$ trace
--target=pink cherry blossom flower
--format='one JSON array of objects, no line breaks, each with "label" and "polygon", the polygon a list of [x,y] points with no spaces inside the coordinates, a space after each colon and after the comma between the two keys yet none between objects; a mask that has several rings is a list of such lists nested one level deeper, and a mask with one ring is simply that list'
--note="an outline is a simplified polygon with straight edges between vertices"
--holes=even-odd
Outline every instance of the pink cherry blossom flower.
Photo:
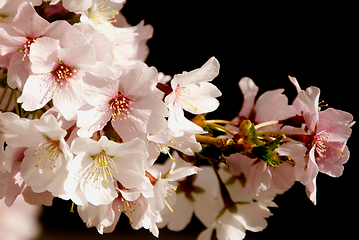
[{"label": "pink cherry blossom flower", "polygon": [[298,92],[298,96],[294,103],[297,108],[297,112],[303,115],[306,126],[307,135],[299,136],[297,140],[304,142],[308,149],[306,161],[307,161],[305,173],[300,179],[303,184],[307,186],[307,194],[314,204],[316,201],[315,193],[316,193],[315,181],[318,171],[326,174],[332,177],[338,177],[342,175],[344,169],[343,164],[345,164],[349,158],[349,151],[346,145],[347,141],[351,134],[351,126],[354,124],[353,117],[350,113],[330,108],[320,112],[319,101],[320,90],[316,87],[310,87],[305,90],[301,90],[297,81],[295,78],[290,77],[290,79],[296,87]]},{"label": "pink cherry blossom flower", "polygon": [[[227,158],[232,174],[240,176],[245,165],[250,169],[246,184],[252,187],[257,196],[262,191],[266,191],[273,185],[278,188],[278,193],[283,193],[295,183],[297,169],[304,157],[306,149],[302,144],[293,142],[281,145],[276,151],[279,155],[285,155],[290,157],[297,163],[294,169],[290,164],[284,163],[275,168],[267,165],[264,161],[257,161],[240,154],[234,154]],[[239,85],[244,97],[242,108],[239,113],[239,116],[231,121],[237,122],[241,118],[249,119],[256,124],[273,120],[280,120],[295,116],[296,111],[294,107],[288,104],[288,98],[282,93],[284,89],[268,91],[264,93],[255,101],[255,98],[259,89],[255,84],[252,79],[245,77],[239,81]],[[281,125],[267,126],[258,130],[279,130]],[[237,130],[232,126],[226,126],[227,128]]]},{"label": "pink cherry blossom flower", "polygon": [[70,195],[72,200],[78,205],[83,205],[89,202],[96,206],[109,204],[118,196],[117,189],[118,182],[127,189],[136,188],[141,191],[137,196],[141,193],[147,196],[151,196],[152,192],[152,185],[146,177],[143,163],[147,155],[144,142],[138,139],[133,139],[132,141],[120,144],[109,140],[103,135],[98,142],[91,139],[77,137],[72,143],[71,150],[77,155],[70,164],[69,169],[69,176],[66,181],[65,185],[65,189]]},{"label": "pink cherry blossom flower", "polygon": [[[8,67],[8,85],[12,88],[17,88],[22,90],[26,80],[32,72],[31,69],[31,63],[29,60],[29,55],[32,43],[33,43],[39,38],[46,36],[61,40],[60,41],[61,47],[69,47],[72,45],[79,44],[84,40],[78,31],[65,21],[57,21],[50,23],[38,15],[31,3],[27,2],[24,2],[19,5],[18,11],[11,23],[4,24],[0,23],[0,40],[2,43],[0,46],[0,64],[4,66]],[[14,3],[18,1],[10,1]]]},{"label": "pink cherry blossom flower", "polygon": [[2,44],[0,46],[0,58],[7,57],[8,61],[3,62],[4,66],[8,67],[8,85],[12,88],[18,88],[21,90],[27,78],[31,72],[30,66],[30,62],[28,57],[31,44],[35,42],[37,38],[45,34],[50,26],[50,23],[38,15],[35,11],[31,3],[27,2],[24,2],[18,6],[18,12],[10,24],[0,24],[0,40]]},{"label": "pink cherry blossom flower", "polygon": [[91,136],[94,132],[102,129],[108,121],[112,119],[112,126],[125,142],[138,137],[146,141],[147,134],[156,134],[165,129],[167,124],[166,117],[168,113],[165,105],[162,100],[155,96],[154,90],[158,80],[157,71],[154,67],[149,67],[143,63],[134,68],[125,72],[116,80],[101,76],[96,76],[90,73],[86,74],[84,80],[86,84],[97,86],[99,82],[103,82],[105,86],[98,88],[92,88],[87,91],[88,103],[79,110],[78,115],[78,125],[81,129],[78,132],[80,136]]},{"label": "pink cherry blossom flower", "polygon": [[12,129],[11,133],[5,133],[4,137],[8,145],[14,147],[27,147],[20,165],[20,174],[27,186],[30,186],[32,191],[36,193],[41,193],[47,191],[51,192],[55,196],[59,196],[65,194],[63,186],[64,182],[68,174],[67,167],[67,163],[71,160],[73,156],[69,148],[64,139],[66,132],[58,126],[58,124],[53,115],[48,115],[31,121],[22,118],[10,123],[8,127]]},{"label": "pink cherry blossom flower", "polygon": [[[148,198],[146,198],[141,194],[136,200],[130,201],[124,199],[126,198],[120,196],[117,200],[118,205],[117,206],[118,212],[126,214],[130,221],[132,228],[137,230],[141,228],[147,229],[157,238],[159,234],[158,228],[156,224],[160,221],[159,211],[155,210],[151,206],[148,202]],[[120,192],[122,196],[128,190],[124,190]]]},{"label": "pink cherry blossom flower", "polygon": [[[302,165],[303,159],[307,149],[301,144],[293,141],[284,144],[275,150],[280,155],[289,156],[296,164],[294,167],[288,163],[284,163],[276,167],[272,167],[268,165],[263,161],[260,161],[255,159],[251,159],[241,154],[234,154],[226,158],[229,165],[231,173],[243,181],[242,183],[248,190],[254,191],[257,197],[262,192],[264,192],[271,188],[272,190],[277,188],[277,194],[282,194],[290,188],[294,184],[297,179],[297,172],[301,171],[299,169]],[[245,171],[247,175],[243,175]]]},{"label": "pink cherry blossom flower", "polygon": [[204,130],[184,117],[184,110],[185,110],[193,114],[200,114],[214,111],[219,105],[219,101],[215,98],[221,96],[221,92],[214,85],[210,83],[219,73],[219,64],[216,58],[212,57],[200,68],[189,72],[184,72],[181,74],[175,75],[171,82],[171,86],[174,91],[166,97],[165,100],[170,113],[168,121],[168,125],[170,129],[178,131],[181,130],[186,130],[195,133],[203,133]]},{"label": "pink cherry blossom flower", "polygon": [[[102,8],[102,7],[106,1],[102,0],[62,0],[64,7],[70,11],[75,12],[81,12],[86,11],[91,8],[95,5],[98,5],[98,9]],[[125,2],[125,0],[110,0],[110,2],[121,4]]]},{"label": "pink cherry blossom flower", "polygon": [[[169,195],[168,191],[172,192],[173,188],[175,190],[177,187],[169,183],[179,180],[197,173],[201,170],[200,168],[193,166],[189,164],[186,165],[184,161],[177,161],[173,161],[167,160],[167,164],[156,164],[147,170],[153,177],[157,179],[154,185],[155,196],[149,199],[149,201],[152,207],[157,210],[160,211],[165,208],[166,205],[169,206],[164,198]],[[171,167],[168,163],[172,163]],[[177,157],[177,154],[174,156]]]},{"label": "pink cherry blossom flower", "polygon": [[[16,156],[20,155],[15,153],[18,151],[18,148],[14,148],[10,146],[7,146],[7,148],[1,147],[0,150],[0,172],[4,173],[7,172],[11,173],[11,169],[13,164],[17,157],[13,157],[14,155]],[[5,146],[5,142],[4,135],[6,133],[11,133],[12,128],[9,128],[9,123],[12,123],[11,122],[19,119],[18,115],[15,114],[11,112],[0,112],[0,144],[1,146]]]},{"label": "pink cherry blossom flower", "polygon": [[[135,66],[138,61],[144,62],[149,54],[149,47],[147,46],[147,42],[153,35],[153,27],[150,25],[145,25],[143,19],[140,23],[135,26],[136,30],[135,31],[135,38],[131,38],[128,36],[132,41],[129,41],[124,38],[120,38],[122,41],[114,43],[115,49],[117,64],[124,65],[128,67]],[[116,22],[113,22],[113,25],[117,27],[127,29],[131,29],[132,26],[128,23],[120,11],[115,18]]]},{"label": "pink cherry blossom flower", "polygon": [[112,206],[116,204],[116,200],[115,200],[109,204],[96,206],[90,203],[85,203],[87,204],[77,206],[77,210],[80,216],[88,228],[92,227],[94,226],[100,234],[111,232],[113,231],[119,219],[120,214],[116,213],[119,211]]},{"label": "pink cherry blossom flower", "polygon": [[139,189],[127,189],[120,184],[119,185],[118,197],[110,203],[106,205],[100,205],[96,206],[90,203],[78,206],[78,211],[80,216],[86,224],[87,227],[95,226],[100,234],[111,232],[114,230],[122,213],[124,213],[128,218],[133,229],[138,229],[142,228],[148,229],[154,236],[158,237],[159,232],[156,223],[160,221],[159,212],[151,208],[146,197],[144,197]]},{"label": "pink cherry blossom flower", "polygon": [[[13,19],[17,12],[19,5],[23,3],[25,1],[21,0],[2,0],[0,4],[0,22],[5,23],[9,23]],[[25,2],[31,2],[33,6],[37,6],[42,4],[42,0],[29,0]]]},{"label": "pink cherry blossom flower", "polygon": [[[134,27],[124,24],[114,25],[117,21],[116,17],[118,16],[119,12],[123,6],[124,1],[114,1],[92,0],[90,1],[77,1],[84,5],[91,6],[81,11],[80,21],[90,25],[106,36],[111,44],[111,48],[115,57],[114,64],[133,68],[139,60],[146,58],[147,56],[146,48],[141,47],[146,45],[143,42],[152,36],[152,26],[143,26],[143,22]],[[143,53],[145,54],[139,56],[137,55]],[[74,5],[79,4],[70,2]],[[66,6],[65,2],[63,6]]]},{"label": "pink cherry blossom flower", "polygon": [[[247,230],[254,232],[262,231],[267,226],[267,222],[265,219],[272,215],[268,208],[278,206],[272,201],[276,194],[276,190],[274,189],[263,192],[261,192],[257,197],[252,189],[248,191],[247,186],[243,186],[243,178],[233,175],[227,171],[220,169],[219,173],[229,192],[234,205],[230,208],[225,207],[224,202],[220,197],[210,208],[213,214],[207,215],[206,224],[207,229],[202,232],[197,239],[202,240],[211,239],[214,228],[216,231],[216,235],[219,240],[232,239],[243,239]],[[244,169],[243,175],[248,175],[248,169]]]},{"label": "pink cherry blossom flower", "polygon": [[90,44],[86,44],[68,48],[61,48],[58,40],[46,37],[38,39],[31,48],[30,55],[31,66],[33,74],[30,75],[25,84],[22,94],[18,99],[18,103],[23,103],[21,107],[27,111],[32,111],[43,107],[48,101],[52,99],[55,106],[67,120],[75,119],[78,108],[86,103],[82,93],[82,82],[81,78],[88,69],[95,65],[96,61],[94,47]]},{"label": "pink cherry blossom flower", "polygon": [[162,153],[167,154],[170,152],[169,147],[173,148],[182,152],[187,155],[192,156],[197,152],[199,152],[202,148],[200,144],[196,141],[195,134],[182,131],[174,131],[168,128],[156,135],[148,135],[148,139],[156,144],[155,148],[157,149],[158,153]]},{"label": "pink cherry blossom flower", "polygon": [[[296,111],[294,107],[288,104],[288,99],[283,93],[284,89],[280,89],[268,91],[264,92],[255,102],[255,98],[258,92],[259,88],[255,84],[251,78],[244,77],[238,83],[244,98],[243,104],[241,109],[239,113],[239,117],[249,119],[256,124],[268,121],[275,120],[282,120],[290,117],[295,116]],[[276,125],[275,127],[271,126],[262,129],[270,130],[278,130],[281,125]],[[236,117],[233,121],[239,120]]]},{"label": "pink cherry blossom flower", "polygon": [[[159,228],[167,227],[167,228],[173,231],[182,231],[190,222],[194,213],[201,221],[204,225],[211,224],[208,220],[213,212],[208,210],[215,204],[216,199],[218,199],[220,195],[218,183],[214,172],[212,168],[208,166],[201,166],[201,171],[198,171],[197,174],[188,176],[188,177],[168,182],[172,185],[176,186],[176,191],[172,191],[166,196],[166,200],[173,210],[172,213],[169,208],[164,208],[161,212],[162,222],[158,223]],[[176,153],[174,154],[179,170],[183,167],[190,167],[191,165],[180,160]],[[165,166],[168,166],[171,161],[167,160],[164,165],[155,164],[152,169],[164,169],[165,172]]]}]

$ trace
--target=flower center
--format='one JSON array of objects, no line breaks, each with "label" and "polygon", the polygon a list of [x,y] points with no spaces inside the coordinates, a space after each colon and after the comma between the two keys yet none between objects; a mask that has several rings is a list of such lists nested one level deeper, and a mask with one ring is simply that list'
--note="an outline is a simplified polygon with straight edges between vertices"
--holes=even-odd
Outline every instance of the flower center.
[{"label": "flower center", "polygon": [[54,84],[63,87],[65,83],[70,89],[72,87],[70,83],[70,80],[74,80],[74,76],[76,72],[76,68],[75,70],[74,67],[70,67],[65,64],[61,61],[60,61],[59,65],[51,72],[55,79]]},{"label": "flower center", "polygon": [[36,42],[36,38],[28,38],[28,40],[24,43],[23,48],[19,50],[19,52],[23,52],[24,54],[22,58],[22,60],[23,62],[26,57],[29,57],[30,47],[32,43]]},{"label": "flower center", "polygon": [[63,153],[62,152],[59,147],[59,141],[51,140],[49,141],[44,143],[40,143],[37,148],[36,148],[34,153],[33,156],[38,156],[39,161],[36,163],[35,167],[39,167],[39,164],[45,161],[43,165],[43,168],[45,168],[47,164],[51,170],[54,168],[56,168],[55,161],[59,154],[59,153]]},{"label": "flower center", "polygon": [[338,151],[342,156],[345,153],[335,146],[329,143],[329,141],[331,134],[326,130],[324,130],[319,133],[318,133],[314,136],[314,140],[313,143],[316,144],[315,149],[318,157],[319,156],[321,158],[325,158],[326,156],[324,153],[331,147]]},{"label": "flower center", "polygon": [[194,95],[197,93],[195,92],[191,92],[190,88],[182,87],[178,85],[175,90],[176,98],[176,100],[178,100],[183,104],[189,108],[191,108],[195,111],[197,111],[197,108],[192,105],[192,104],[188,102],[189,98],[189,95],[193,94]]},{"label": "flower center", "polygon": [[109,156],[104,152],[106,151],[102,151],[102,152],[94,156],[90,157],[94,160],[92,165],[91,165],[89,169],[89,173],[92,173],[94,179],[97,180],[101,181],[103,178],[104,184],[105,184],[109,182],[110,179],[113,183],[114,181],[112,174],[113,170],[115,170],[117,174],[118,172],[117,167],[111,156]]},{"label": "flower center", "polygon": [[[88,17],[94,20],[95,22],[100,23],[105,23],[110,22],[108,23],[116,22],[118,21],[114,18],[119,14],[119,11],[113,9],[109,6],[97,4],[95,4],[93,8],[88,10]],[[106,0],[103,1],[106,2]]]},{"label": "flower center", "polygon": [[110,108],[113,112],[112,115],[112,119],[115,120],[117,115],[121,121],[127,117],[127,114],[129,114],[129,111],[133,110],[133,109],[129,107],[132,103],[129,99],[125,97],[120,93],[119,93],[109,102]]}]

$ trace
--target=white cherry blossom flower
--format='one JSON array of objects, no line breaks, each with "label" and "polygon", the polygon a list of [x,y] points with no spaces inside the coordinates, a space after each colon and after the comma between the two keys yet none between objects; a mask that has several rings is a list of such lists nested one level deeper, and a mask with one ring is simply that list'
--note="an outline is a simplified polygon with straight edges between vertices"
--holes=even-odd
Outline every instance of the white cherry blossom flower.
[{"label": "white cherry blossom flower", "polygon": [[[224,204],[224,200],[220,199],[209,209],[218,214],[207,215],[206,222],[207,229],[202,232],[197,239],[202,240],[211,239],[214,228],[216,231],[216,235],[219,240],[236,239],[244,239],[246,230],[254,232],[262,231],[267,225],[266,218],[272,215],[268,208],[269,207],[276,207],[276,204],[272,201],[276,194],[276,189],[269,190],[265,192],[261,192],[257,197],[252,189],[248,191],[247,186],[242,185],[240,178],[220,169],[219,173],[231,196],[232,205],[230,208]],[[198,217],[202,222],[203,218]],[[247,176],[248,171],[244,172]]]},{"label": "white cherry blossom flower", "polygon": [[187,155],[192,156],[197,152],[199,152],[202,148],[200,144],[196,141],[195,134],[183,131],[174,131],[168,128],[156,135],[149,135],[147,139],[155,143],[158,154],[161,153],[168,154],[170,150],[169,147],[173,148],[182,152]]},{"label": "white cherry blossom flower", "polygon": [[103,135],[98,142],[91,139],[77,137],[72,143],[71,150],[77,155],[69,165],[69,176],[66,181],[65,186],[65,190],[71,195],[71,199],[78,205],[83,205],[89,202],[96,206],[110,204],[118,195],[117,190],[119,182],[124,188],[136,188],[140,190],[142,194],[149,196],[153,195],[151,182],[145,177],[144,162],[148,155],[145,149],[145,144],[142,140],[134,139],[129,142],[120,144],[109,140]]},{"label": "white cherry blossom flower", "polygon": [[97,86],[99,82],[103,82],[104,86],[90,89],[86,92],[88,103],[81,108],[78,113],[78,120],[77,124],[81,128],[78,132],[79,136],[91,136],[96,131],[101,130],[112,118],[112,126],[124,141],[128,141],[138,137],[146,141],[147,134],[156,134],[166,128],[167,122],[165,118],[168,114],[166,107],[162,100],[156,97],[154,90],[158,81],[157,70],[153,67],[149,67],[143,63],[135,68],[125,72],[116,80],[103,76],[98,76],[88,73],[84,78],[85,83],[90,85]]},{"label": "white cherry blossom flower", "polygon": [[52,99],[55,106],[67,120],[75,119],[78,108],[85,104],[86,102],[81,92],[83,83],[81,79],[84,74],[90,67],[95,65],[96,61],[94,46],[90,44],[86,44],[69,48],[61,48],[58,40],[46,37],[43,37],[32,44],[30,52],[31,69],[34,74],[30,75],[25,84],[22,94],[18,99],[18,103],[23,103],[22,106],[26,111],[32,111],[43,107],[48,101]]},{"label": "white cherry blossom flower", "polygon": [[67,163],[71,160],[73,156],[69,148],[64,139],[66,132],[58,126],[58,124],[53,115],[48,115],[31,121],[22,118],[9,123],[9,128],[13,128],[11,133],[5,133],[4,137],[8,145],[14,147],[27,147],[24,153],[24,157],[21,162],[20,169],[21,176],[24,180],[27,186],[30,186],[35,193],[41,193],[47,190],[55,196],[66,194],[63,188],[63,185],[68,173],[67,168]]},{"label": "white cherry blossom flower", "polygon": [[166,97],[165,102],[170,112],[168,123],[169,128],[175,130],[186,130],[195,133],[203,133],[202,129],[184,117],[184,110],[185,110],[193,114],[198,114],[207,113],[215,110],[219,105],[219,101],[215,98],[221,96],[221,92],[213,84],[209,83],[211,81],[219,74],[219,64],[216,58],[212,57],[201,68],[188,72],[184,72],[181,74],[175,75],[171,82],[171,86],[174,91]]}]

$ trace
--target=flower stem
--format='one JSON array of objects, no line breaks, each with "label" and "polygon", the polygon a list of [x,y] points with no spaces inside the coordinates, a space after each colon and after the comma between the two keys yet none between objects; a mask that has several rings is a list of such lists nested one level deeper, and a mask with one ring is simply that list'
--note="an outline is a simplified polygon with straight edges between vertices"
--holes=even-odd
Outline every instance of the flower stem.
[{"label": "flower stem", "polygon": [[228,190],[220,176],[216,167],[211,161],[209,161],[215,173],[218,180],[221,194],[225,207],[225,209],[230,209],[236,206],[235,202],[232,199]]},{"label": "flower stem", "polygon": [[13,90],[11,90],[9,98],[3,110],[3,112],[6,112],[8,109],[12,100],[13,92]]},{"label": "flower stem", "polygon": [[212,145],[222,149],[226,146],[229,139],[227,138],[217,138],[201,135],[196,134],[196,141],[202,143]]},{"label": "flower stem", "polygon": [[19,111],[19,107],[17,101],[17,92],[14,88],[14,90],[11,91],[13,91],[14,99],[14,104],[16,113],[21,119],[21,111]]},{"label": "flower stem", "polygon": [[228,133],[234,136],[234,135],[238,134],[237,133],[224,127],[225,126],[218,125],[218,124],[206,121],[206,126],[208,126],[210,128],[220,131],[227,133]]},{"label": "flower stem", "polygon": [[285,134],[287,137],[287,134],[279,131],[264,130],[262,131],[257,131],[257,135],[267,134],[272,135],[276,135],[281,136],[279,135]]},{"label": "flower stem", "polygon": [[8,89],[9,89],[8,85],[7,84],[4,88],[4,89],[0,97],[0,106],[2,102]]},{"label": "flower stem", "polygon": [[211,123],[226,124],[236,126],[238,126],[238,122],[234,122],[226,120],[216,119],[212,119],[214,120],[206,120],[206,123]]},{"label": "flower stem", "polygon": [[257,129],[267,126],[279,124],[279,121],[277,120],[271,120],[273,121],[269,121],[257,124],[256,126],[255,124],[255,129]]}]

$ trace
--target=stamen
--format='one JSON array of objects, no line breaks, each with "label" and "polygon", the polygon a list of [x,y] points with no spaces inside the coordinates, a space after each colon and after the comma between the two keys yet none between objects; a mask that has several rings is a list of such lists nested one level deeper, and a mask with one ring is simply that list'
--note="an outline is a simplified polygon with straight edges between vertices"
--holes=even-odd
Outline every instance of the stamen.
[{"label": "stamen", "polygon": [[74,203],[73,201],[71,207],[70,212],[73,213],[74,211]]},{"label": "stamen", "polygon": [[93,174],[93,178],[96,180],[101,180],[99,179],[103,178],[104,185],[105,184],[109,183],[110,181],[113,182],[115,181],[112,176],[113,169],[115,169],[118,174],[118,170],[116,165],[112,158],[105,153],[105,151],[103,151],[99,154],[91,157],[95,160],[94,161],[92,167],[90,168],[88,172]]},{"label": "stamen", "polygon": [[195,111],[197,111],[197,108],[195,107],[187,101],[188,99],[189,98],[185,95],[196,94],[198,93],[194,92],[191,92],[190,89],[183,87],[177,86],[175,90],[176,98],[177,99],[183,103],[190,108],[191,108]]},{"label": "stamen", "polygon": [[174,211],[168,203],[166,199],[165,202],[165,203],[170,211],[171,211],[172,214]]},{"label": "stamen", "polygon": [[21,49],[18,51],[24,53],[24,54],[21,60],[24,61],[26,57],[29,57],[30,47],[32,43],[36,42],[36,38],[32,39],[34,38],[29,38],[24,44],[22,49]]},{"label": "stamen", "polygon": [[320,158],[325,158],[326,156],[324,153],[331,147],[338,151],[341,155],[342,155],[346,154],[337,147],[330,143],[329,142],[331,141],[329,141],[331,134],[326,131],[328,130],[324,130],[318,133],[317,133],[314,139],[314,143],[316,144],[316,148],[315,149]]},{"label": "stamen", "polygon": [[137,202],[135,201],[129,201],[125,200],[120,194],[121,200],[121,202],[118,207],[118,210],[123,212],[127,215],[129,219],[129,223],[131,224],[133,223],[130,215],[135,211],[136,211],[137,207],[141,207],[141,204],[137,204]]},{"label": "stamen", "polygon": [[[89,17],[96,21],[100,23],[104,23],[108,22],[110,23],[117,22],[116,15],[120,14],[119,13],[119,11],[113,9],[112,10],[110,6],[105,7],[107,6],[104,4],[102,5],[95,5],[95,10],[97,7],[97,10],[90,12],[90,16]],[[91,14],[92,13],[94,14]]]},{"label": "stamen", "polygon": [[49,160],[42,166],[44,167],[50,162],[51,164],[50,169],[56,168],[55,161],[55,160],[60,152],[61,154],[61,150],[59,148],[59,142],[57,141],[49,141],[45,143],[40,143],[37,148],[36,148],[34,153],[33,156],[40,155],[38,158],[39,160],[35,165],[35,167],[39,167],[39,164],[45,160],[45,159]]},{"label": "stamen", "polygon": [[77,80],[73,77],[75,77],[76,69],[73,67],[68,66],[61,61],[60,61],[59,65],[52,71],[51,70],[51,74],[54,76],[55,82],[54,80],[54,85],[59,85],[62,89],[65,83],[69,88],[72,88],[70,81],[74,80],[75,81]]},{"label": "stamen", "polygon": [[318,112],[322,110],[323,107],[328,107],[328,104],[325,104],[323,99],[322,101],[318,103]]},{"label": "stamen", "polygon": [[115,120],[117,116],[121,121],[127,119],[127,116],[133,108],[129,107],[132,103],[129,99],[125,97],[120,93],[119,93],[109,102],[110,108],[113,112],[112,115],[112,119]]}]

